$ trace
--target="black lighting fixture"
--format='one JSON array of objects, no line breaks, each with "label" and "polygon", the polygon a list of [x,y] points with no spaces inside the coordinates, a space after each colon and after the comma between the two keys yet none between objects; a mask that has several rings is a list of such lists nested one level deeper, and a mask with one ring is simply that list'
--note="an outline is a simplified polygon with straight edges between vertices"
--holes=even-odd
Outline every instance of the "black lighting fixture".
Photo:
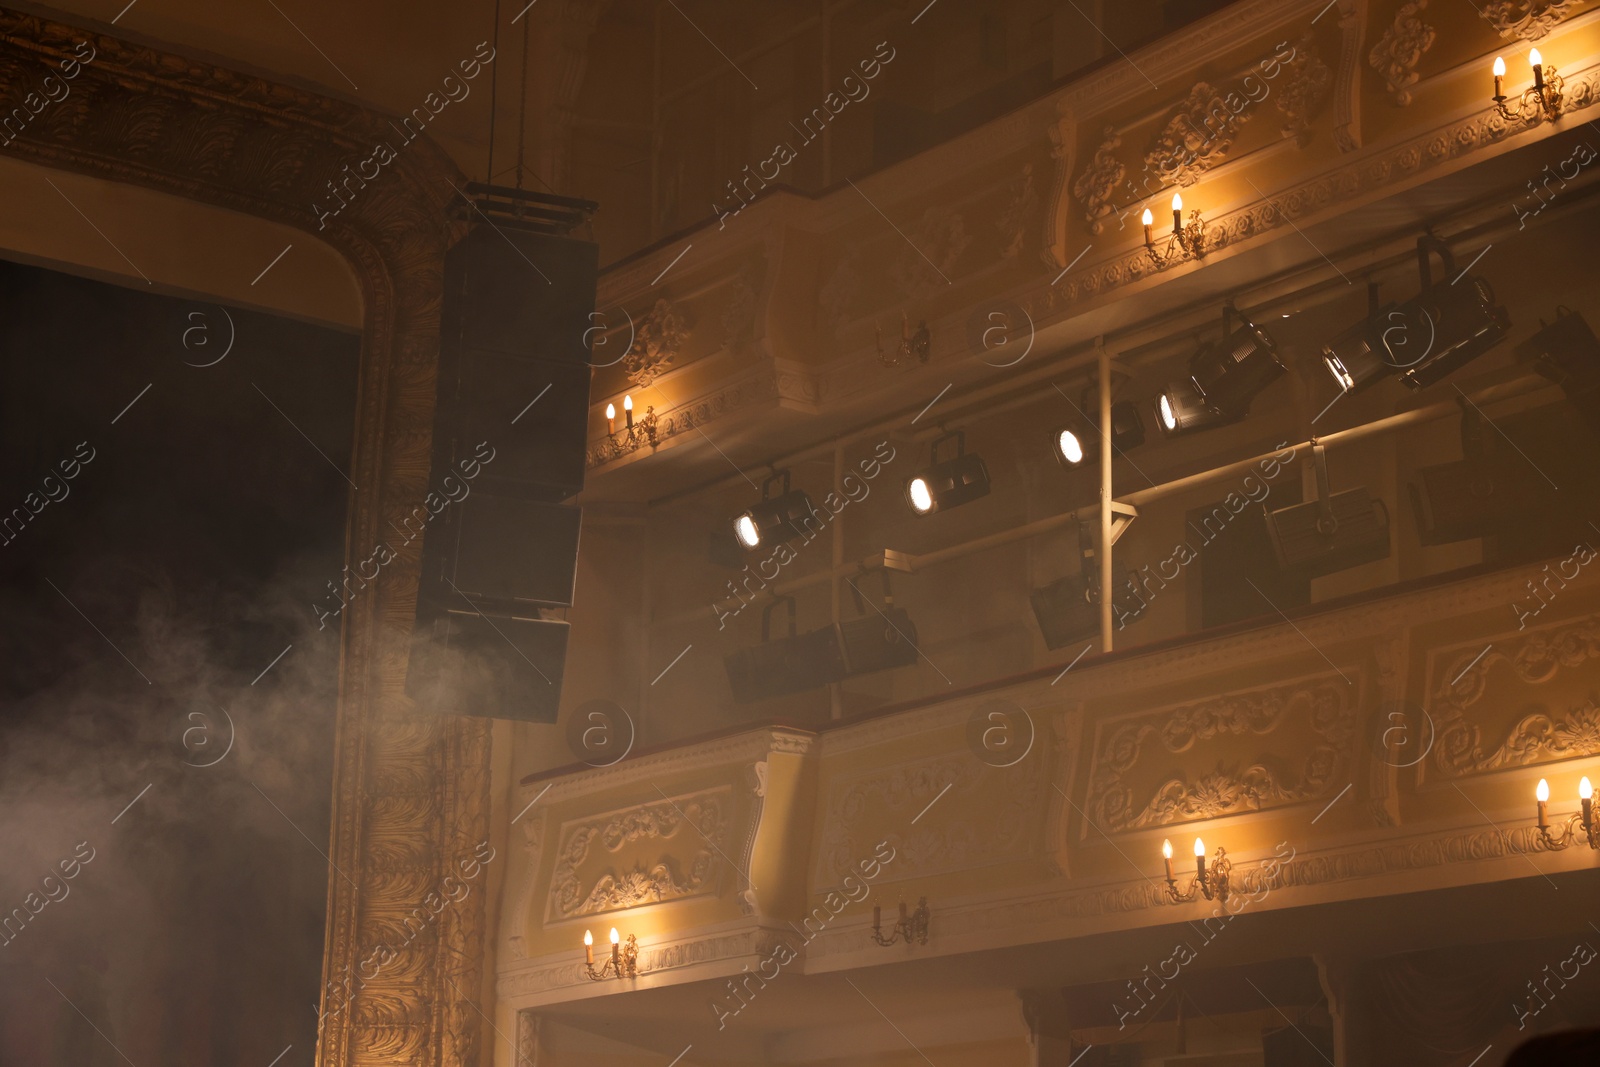
[{"label": "black lighting fixture", "polygon": [[1277,346],[1272,337],[1229,302],[1223,306],[1223,336],[1200,347],[1191,358],[1188,378],[1171,383],[1155,400],[1159,428],[1166,436],[1173,437],[1230,424],[1244,418],[1254,397],[1286,371],[1277,354]]},{"label": "black lighting fixture", "polygon": [[1265,512],[1268,531],[1280,568],[1308,578],[1326,575],[1385,558],[1390,554],[1389,515],[1382,501],[1371,497],[1365,486],[1334,493],[1330,493],[1325,447],[1313,439],[1313,462],[1317,486],[1317,500]]},{"label": "black lighting fixture", "polygon": [[1569,400],[1591,397],[1600,385],[1600,342],[1581,315],[1564,306],[1558,306],[1555,321],[1547,323],[1541,318],[1539,331],[1515,347],[1516,360],[1522,364],[1531,364],[1540,375],[1561,386]]},{"label": "black lighting fixture", "polygon": [[[778,597],[766,606],[762,614],[761,643],[729,653],[725,658],[725,667],[735,703],[743,704],[818,688],[844,678],[844,666],[836,629],[831,626],[801,634],[795,628],[795,600],[791,597]],[[774,639],[771,635],[771,614],[780,604],[787,607],[789,635]]]},{"label": "black lighting fixture", "polygon": [[[726,655],[725,666],[735,703],[744,704],[818,688],[841,680],[914,664],[917,660],[916,629],[905,609],[894,606],[885,572],[883,607],[867,603],[852,581],[851,585],[860,617],[803,633],[796,632],[794,598],[777,597],[762,610],[761,643]],[[788,635],[771,637],[771,612],[781,605],[787,607]]]},{"label": "black lighting fixture", "polygon": [[1165,437],[1175,437],[1220,427],[1239,421],[1242,416],[1221,413],[1207,406],[1203,395],[1189,379],[1172,381],[1156,398],[1155,407],[1158,427]]},{"label": "black lighting fixture", "polygon": [[[1055,430],[1052,434],[1052,451],[1058,462],[1068,469],[1078,469],[1098,458],[1103,435],[1096,419],[1083,419]],[[1123,453],[1142,444],[1145,439],[1145,429],[1137,405],[1129,401],[1120,401],[1113,404],[1111,410],[1111,441],[1114,453]],[[1087,395],[1079,411],[1089,410]]]},{"label": "black lighting fixture", "polygon": [[[932,442],[929,465],[906,481],[905,493],[908,506],[917,515],[929,515],[968,503],[989,494],[991,486],[989,471],[979,455],[966,452],[964,432],[959,430],[942,434]],[[940,460],[941,446],[948,441],[955,441],[955,455],[948,459]]]},{"label": "black lighting fixture", "polygon": [[[1096,636],[1100,631],[1100,577],[1096,563],[1096,536],[1088,527],[1080,525],[1078,529],[1078,554],[1081,565],[1080,571],[1031,590],[1030,602],[1047,648],[1057,650]],[[1140,595],[1134,572],[1125,569],[1113,577],[1113,623],[1119,631],[1142,616],[1146,603]]]},{"label": "black lighting fixture", "polygon": [[[1417,296],[1400,304],[1379,305],[1376,285],[1369,285],[1368,316],[1324,348],[1321,359],[1342,392],[1358,392],[1394,374],[1411,390],[1428,387],[1494,347],[1511,328],[1506,308],[1496,305],[1493,289],[1484,278],[1457,270],[1453,253],[1445,242],[1428,234],[1418,239],[1417,256],[1420,289]],[[1431,257],[1437,254],[1445,270],[1437,283],[1431,275]]]},{"label": "black lighting fixture", "polygon": [[[763,482],[761,500],[732,521],[732,530],[736,541],[746,552],[805,536],[807,521],[815,521],[812,503],[804,490],[791,490],[789,470],[775,472]],[[782,489],[774,494],[774,487],[780,483]]]},{"label": "black lighting fixture", "polygon": [[1408,486],[1421,544],[1431,546],[1490,536],[1507,516],[1507,485],[1497,483],[1493,452],[1497,441],[1490,437],[1481,415],[1461,397],[1461,443],[1463,459],[1422,467],[1417,472],[1418,481]]},{"label": "black lighting fixture", "polygon": [[[1030,596],[1031,605],[1047,648],[1054,651],[1099,635],[1101,625],[1099,573],[1081,573],[1062,578],[1032,590]],[[1138,594],[1134,573],[1125,569],[1113,582],[1113,624],[1119,630],[1142,616],[1145,602]]]},{"label": "black lighting fixture", "polygon": [[1208,406],[1222,413],[1243,417],[1256,395],[1285,373],[1285,368],[1279,359],[1275,342],[1264,330],[1242,314],[1230,301],[1223,308],[1223,336],[1197,351],[1191,362],[1191,378]]}]

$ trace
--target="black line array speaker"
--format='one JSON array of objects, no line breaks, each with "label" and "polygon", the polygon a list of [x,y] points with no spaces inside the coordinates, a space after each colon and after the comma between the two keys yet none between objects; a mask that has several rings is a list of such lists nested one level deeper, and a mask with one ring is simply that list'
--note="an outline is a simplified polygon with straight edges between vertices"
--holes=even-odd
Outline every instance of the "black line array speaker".
[{"label": "black line array speaker", "polygon": [[556,615],[573,600],[581,511],[564,502],[583,487],[590,376],[588,336],[596,294],[597,247],[561,234],[491,222],[478,225],[446,255],[432,460],[417,616],[408,667],[407,692],[421,707],[443,714],[466,714],[534,722],[556,721],[569,625]]}]

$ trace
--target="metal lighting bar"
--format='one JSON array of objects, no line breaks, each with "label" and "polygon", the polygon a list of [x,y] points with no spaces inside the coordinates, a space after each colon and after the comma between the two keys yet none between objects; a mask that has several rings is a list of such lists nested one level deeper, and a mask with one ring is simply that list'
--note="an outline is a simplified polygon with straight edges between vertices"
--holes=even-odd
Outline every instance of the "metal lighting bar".
[{"label": "metal lighting bar", "polygon": [[[1098,502],[928,553],[913,555],[890,549],[772,586],[768,593],[781,596],[818,584],[879,567],[910,574],[984,550],[1037,536],[1100,515],[1103,505]],[[1296,451],[1296,461],[1312,444],[1307,440],[1128,494],[1121,501],[1105,496],[1105,506],[1113,518],[1123,516],[1124,524],[1110,533],[1112,543],[1136,516],[1138,507],[1203,485],[1230,479],[1287,450]],[[1318,437],[1318,442],[1327,447],[1347,444],[1460,414],[1458,401],[1443,401]],[[1490,404],[1557,387],[1541,377],[1530,375],[1480,390],[1467,398],[1476,405]],[[700,608],[660,622],[680,622],[702,615]],[[717,605],[730,609],[740,602],[730,597]],[[1102,584],[1108,580],[1102,571]]]},{"label": "metal lighting bar", "polygon": [[1113,550],[1113,468],[1111,379],[1112,361],[1104,343],[1104,336],[1098,336],[1095,341],[1098,370],[1099,406],[1099,428],[1101,436],[1099,501],[1100,527],[1099,553],[1101,643],[1103,652],[1112,652],[1113,586],[1112,554]]}]

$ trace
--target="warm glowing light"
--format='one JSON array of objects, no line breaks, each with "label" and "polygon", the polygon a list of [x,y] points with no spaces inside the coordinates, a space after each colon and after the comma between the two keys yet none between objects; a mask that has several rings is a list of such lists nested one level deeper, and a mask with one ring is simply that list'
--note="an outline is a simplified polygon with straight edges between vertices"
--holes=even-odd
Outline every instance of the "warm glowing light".
[{"label": "warm glowing light", "polygon": [[1196,857],[1203,857],[1206,853],[1202,839],[1196,838],[1194,849]]},{"label": "warm glowing light", "polygon": [[1502,57],[1496,57],[1493,66],[1493,74],[1497,77],[1503,77],[1506,73],[1506,66]]},{"label": "warm glowing light", "polygon": [[1142,224],[1145,226],[1153,226],[1154,218],[1152,211],[1147,207],[1142,214]]},{"label": "warm glowing light", "polygon": [[760,542],[760,536],[752,517],[748,514],[740,516],[735,522],[734,527],[737,538],[744,547],[748,549],[756,548]]},{"label": "warm glowing light", "polygon": [[1163,843],[1162,850],[1164,858],[1171,859],[1173,852],[1170,840],[1164,840]]},{"label": "warm glowing light", "polygon": [[1161,394],[1159,401],[1159,412],[1164,425],[1168,431],[1176,429],[1177,421],[1168,395]]},{"label": "warm glowing light", "polygon": [[1529,58],[1530,66],[1537,68],[1542,66],[1542,58],[1538,48],[1533,48],[1530,52]]},{"label": "warm glowing light", "polygon": [[1593,788],[1589,778],[1585,776],[1580,779],[1579,788],[1579,797],[1583,800],[1591,800],[1593,796]]},{"label": "warm glowing light", "polygon": [[586,929],[583,940],[586,946],[591,946],[593,942],[592,932]]},{"label": "warm glowing light", "polygon": [[610,933],[610,940],[613,945],[619,944],[620,939],[617,928],[611,928]]},{"label": "warm glowing light", "polygon": [[625,395],[623,405],[625,411],[633,411],[633,403],[631,399],[631,394],[629,395]]},{"label": "warm glowing light", "polygon": [[1546,780],[1541,778],[1538,783],[1536,789],[1536,799],[1541,803],[1549,801],[1550,792],[1548,784]]},{"label": "warm glowing light", "polygon": [[918,513],[927,513],[933,508],[933,502],[930,490],[925,479],[918,477],[909,482],[908,492],[911,504]]},{"label": "warm glowing light", "polygon": [[615,405],[608,403],[605,411],[605,415],[608,421],[614,420],[615,416]]},{"label": "warm glowing light", "polygon": [[1172,200],[1172,210],[1177,211],[1181,211],[1183,208],[1183,201],[1180,193],[1175,193]]},{"label": "warm glowing light", "polygon": [[1081,463],[1084,458],[1084,452],[1082,444],[1077,435],[1070,430],[1064,430],[1059,433],[1058,447],[1063,458],[1068,462],[1075,465]]}]

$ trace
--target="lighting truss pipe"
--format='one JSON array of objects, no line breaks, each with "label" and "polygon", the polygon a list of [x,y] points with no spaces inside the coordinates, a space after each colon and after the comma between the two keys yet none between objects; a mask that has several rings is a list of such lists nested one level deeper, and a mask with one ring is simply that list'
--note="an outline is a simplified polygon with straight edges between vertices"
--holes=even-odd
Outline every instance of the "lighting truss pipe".
[{"label": "lighting truss pipe", "polygon": [[[914,556],[892,553],[888,568],[904,573],[914,573],[985,550],[1040,535],[1100,516],[1102,506],[1097,502],[935,551]],[[1129,494],[1118,502],[1137,507],[1186,491],[1240,475],[1289,449],[1299,458],[1312,446],[1308,439],[1281,449],[1229,463]],[[1443,401],[1316,438],[1325,447],[1346,445],[1458,414],[1460,409],[1456,401]],[[786,595],[841,577],[886,565],[886,554],[880,551],[860,560],[796,578],[770,587],[771,595]],[[1544,379],[1531,375],[1465,395],[1470,402],[1481,406],[1536,392],[1551,385]],[[735,597],[717,603],[717,608],[732,610],[741,602]],[[680,622],[701,614],[696,611],[662,621]]]},{"label": "lighting truss pipe", "polygon": [[1098,366],[1100,458],[1099,512],[1100,535],[1098,549],[1100,588],[1100,615],[1102,652],[1112,652],[1113,639],[1112,622],[1113,547],[1112,530],[1113,470],[1111,377],[1112,363],[1102,337],[1096,337],[1095,345]]}]

